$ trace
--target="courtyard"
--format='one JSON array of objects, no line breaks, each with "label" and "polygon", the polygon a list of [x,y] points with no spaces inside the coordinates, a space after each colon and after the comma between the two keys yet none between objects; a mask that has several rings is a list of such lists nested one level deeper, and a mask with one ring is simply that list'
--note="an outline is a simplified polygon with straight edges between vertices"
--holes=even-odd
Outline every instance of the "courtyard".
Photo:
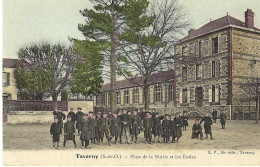
[{"label": "courtyard", "polygon": [[[189,126],[187,127],[187,131],[183,131],[183,135],[178,143],[158,144],[160,143],[152,144],[152,145],[144,143],[143,132],[139,135],[138,144],[121,144],[115,145],[112,139],[112,145],[110,146],[104,144],[100,146],[96,145],[90,145],[88,149],[98,149],[96,150],[105,149],[131,150],[138,149],[159,149],[163,150],[174,149],[230,149],[234,150],[245,149],[260,149],[260,124],[257,124],[253,121],[243,120],[227,121],[226,125],[226,129],[221,129],[221,126],[219,120],[212,125],[213,136],[214,140],[206,139],[202,140],[195,139],[191,139],[191,130],[194,120],[189,120]],[[50,124],[17,124],[13,125],[3,124],[3,146],[4,150],[52,150],[52,139],[49,131],[50,129]],[[66,147],[67,145],[67,150],[75,150],[72,141],[68,141]],[[81,143],[78,136],[76,136],[76,141],[79,147]],[[61,141],[63,141],[63,134],[61,137]],[[60,147],[62,147],[62,142],[60,142]]]}]

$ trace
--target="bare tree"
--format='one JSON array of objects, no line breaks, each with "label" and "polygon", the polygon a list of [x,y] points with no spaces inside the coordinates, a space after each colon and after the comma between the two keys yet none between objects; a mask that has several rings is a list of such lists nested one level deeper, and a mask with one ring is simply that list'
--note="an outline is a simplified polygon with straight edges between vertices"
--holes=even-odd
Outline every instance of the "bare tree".
[{"label": "bare tree", "polygon": [[29,46],[20,49],[18,53],[20,59],[24,60],[32,65],[36,68],[40,68],[45,70],[49,75],[47,76],[51,77],[47,79],[50,81],[50,88],[49,92],[51,95],[53,102],[53,106],[55,111],[57,108],[57,100],[58,96],[65,87],[65,86],[69,85],[72,80],[72,75],[77,61],[79,57],[74,51],[73,48],[66,48],[65,46],[61,45],[51,45],[47,43],[41,43],[39,44],[33,44]]},{"label": "bare tree", "polygon": [[[183,6],[179,4],[178,0],[174,0],[168,1],[169,0],[157,1],[155,0],[151,2],[151,6],[144,11],[144,13],[139,15],[141,21],[137,21],[133,16],[132,20],[127,20],[128,24],[126,27],[126,31],[128,30],[131,34],[128,36],[131,40],[125,40],[121,42],[121,55],[123,55],[120,62],[118,66],[120,74],[122,75],[131,82],[135,83],[134,75],[142,76],[144,82],[139,86],[142,86],[144,95],[144,105],[145,111],[149,111],[149,92],[148,92],[150,84],[149,81],[152,74],[159,71],[168,70],[173,68],[174,46],[185,29],[189,26],[189,21],[188,21],[186,12],[184,10]],[[147,22],[148,26],[144,25],[138,26],[139,22],[142,22],[142,19],[148,22],[150,17],[152,21],[149,25]],[[136,29],[131,29],[132,22],[137,24]]]}]

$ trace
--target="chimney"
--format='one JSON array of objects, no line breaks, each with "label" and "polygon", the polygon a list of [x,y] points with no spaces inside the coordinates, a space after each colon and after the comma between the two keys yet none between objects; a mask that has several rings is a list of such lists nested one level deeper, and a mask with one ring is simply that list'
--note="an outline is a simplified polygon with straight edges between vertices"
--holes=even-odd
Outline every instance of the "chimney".
[{"label": "chimney", "polygon": [[249,28],[253,28],[254,26],[254,13],[251,9],[247,9],[247,11],[245,11],[245,26]]},{"label": "chimney", "polygon": [[191,29],[188,31],[188,35],[189,34],[195,30],[196,29]]}]

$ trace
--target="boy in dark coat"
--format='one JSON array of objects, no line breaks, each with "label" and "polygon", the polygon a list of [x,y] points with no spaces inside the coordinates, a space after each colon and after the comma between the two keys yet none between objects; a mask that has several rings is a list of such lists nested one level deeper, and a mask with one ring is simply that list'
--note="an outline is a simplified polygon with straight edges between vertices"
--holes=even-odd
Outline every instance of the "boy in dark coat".
[{"label": "boy in dark coat", "polygon": [[198,123],[200,122],[196,119],[192,129],[192,139],[197,138],[198,138],[199,135],[200,137],[200,139],[203,140],[203,134],[201,124]]},{"label": "boy in dark coat", "polygon": [[59,108],[57,113],[57,111],[54,111],[53,114],[54,116],[55,114],[58,119],[58,124],[62,129],[63,127],[63,119],[64,121],[66,117],[64,113],[63,113],[61,108]]},{"label": "boy in dark coat", "polygon": [[70,113],[69,111],[68,115],[71,116],[73,124],[74,123],[75,123],[76,114],[74,113],[73,108],[70,108]]},{"label": "boy in dark coat", "polygon": [[220,122],[223,130],[224,129],[225,129],[226,118],[226,114],[222,111],[220,115]]},{"label": "boy in dark coat", "polygon": [[94,112],[89,112],[89,116],[91,131],[91,135],[90,133],[91,139],[91,144],[95,144],[96,134],[96,127],[95,129],[96,125],[96,116],[92,113]]},{"label": "boy in dark coat", "polygon": [[204,120],[204,127],[206,136],[205,140],[206,139],[208,138],[208,134],[210,134],[212,140],[213,140],[211,128],[212,123],[212,119],[210,118],[208,113],[207,112],[200,122],[200,125]]},{"label": "boy in dark coat", "polygon": [[120,129],[121,127],[119,136],[120,142],[121,145],[122,143],[122,129],[121,124],[122,126],[121,122],[122,118],[122,110],[119,110],[117,116],[120,121]]},{"label": "boy in dark coat", "polygon": [[214,109],[213,108],[212,116],[215,123],[216,123],[217,117],[217,111]]},{"label": "boy in dark coat", "polygon": [[171,123],[169,119],[169,115],[167,114],[166,113],[165,118],[162,123],[163,135],[164,143],[168,143],[169,142],[170,132],[170,123]]},{"label": "boy in dark coat", "polygon": [[118,114],[114,114],[112,119],[111,120],[111,136],[114,137],[115,137],[115,144],[117,144],[118,137],[120,136],[120,131],[121,129],[120,124],[120,120],[117,115]]},{"label": "boy in dark coat", "polygon": [[83,149],[84,148],[84,144],[85,142],[85,147],[86,149],[89,144],[89,140],[91,139],[91,123],[90,121],[92,120],[88,119],[88,114],[84,113],[83,116],[83,117],[80,128],[80,138],[82,146],[81,148]]},{"label": "boy in dark coat", "polygon": [[183,130],[187,131],[186,130],[186,126],[188,126],[188,118],[186,112],[185,114],[181,116],[181,118],[183,122]]},{"label": "boy in dark coat", "polygon": [[170,117],[170,136],[172,139],[172,141],[170,142],[175,143],[176,134],[175,119],[174,114],[171,114]]},{"label": "boy in dark coat", "polygon": [[78,134],[79,136],[79,132],[81,128],[81,126],[80,128],[83,117],[83,114],[82,109],[83,108],[79,107],[77,109],[76,117],[75,115],[76,125],[76,129],[78,129]]},{"label": "boy in dark coat", "polygon": [[152,132],[153,123],[152,116],[150,112],[149,112],[145,114],[147,115],[146,116],[143,121],[144,135],[144,137],[146,141],[145,143],[149,143],[148,142],[151,144],[152,144],[152,140],[151,142],[152,137],[152,133],[151,130]]},{"label": "boy in dark coat", "polygon": [[[161,123],[161,119],[159,117],[159,113],[154,113],[153,116],[153,131],[154,139],[154,143],[159,142],[157,143],[161,143],[160,138],[163,132]],[[156,138],[158,138],[157,140],[156,142]]]},{"label": "boy in dark coat", "polygon": [[67,117],[67,121],[64,125],[64,138],[63,149],[65,149],[66,145],[66,141],[71,140],[73,141],[75,148],[77,148],[77,145],[75,139],[75,128],[74,124],[71,120],[71,117],[69,116]]},{"label": "boy in dark coat", "polygon": [[55,149],[55,143],[57,143],[57,147],[56,149],[59,149],[59,146],[60,136],[62,132],[62,130],[60,126],[58,124],[58,120],[56,116],[54,118],[54,123],[52,123],[50,130],[51,135],[53,139],[52,141],[53,143],[53,148]]},{"label": "boy in dark coat", "polygon": [[107,113],[104,113],[103,116],[103,118],[101,119],[99,127],[101,131],[101,137],[103,142],[104,134],[107,140],[107,142],[109,146],[111,145],[110,142],[110,134],[109,129],[111,125],[111,123],[108,117],[107,118]]},{"label": "boy in dark coat", "polygon": [[123,115],[121,117],[121,129],[122,137],[124,137],[128,145],[129,143],[130,145],[130,116],[128,115],[126,110],[123,110]]},{"label": "boy in dark coat", "polygon": [[175,121],[174,119],[176,133],[177,141],[179,141],[179,139],[182,135],[182,129],[183,123],[181,118],[180,117],[179,113],[177,113],[176,116]]},{"label": "boy in dark coat", "polygon": [[135,143],[137,143],[138,134],[140,133],[141,119],[137,114],[137,111],[135,111],[134,110],[133,115],[131,118],[131,122],[130,120],[131,124],[131,129],[132,133],[131,131],[132,137],[132,141],[133,141],[135,137]]},{"label": "boy in dark coat", "polygon": [[96,124],[95,128],[96,130],[95,134],[96,132],[96,138],[98,146],[99,145],[103,142],[103,138],[101,138],[101,131],[100,127],[101,119],[102,119],[100,114],[97,114]]}]

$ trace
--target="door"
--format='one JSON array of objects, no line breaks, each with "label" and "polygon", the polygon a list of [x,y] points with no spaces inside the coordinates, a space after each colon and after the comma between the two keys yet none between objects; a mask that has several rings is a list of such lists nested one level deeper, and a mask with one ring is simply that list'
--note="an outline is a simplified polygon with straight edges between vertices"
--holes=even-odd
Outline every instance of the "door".
[{"label": "door", "polygon": [[203,88],[201,87],[197,87],[196,90],[196,104],[198,107],[202,107],[203,103]]}]

